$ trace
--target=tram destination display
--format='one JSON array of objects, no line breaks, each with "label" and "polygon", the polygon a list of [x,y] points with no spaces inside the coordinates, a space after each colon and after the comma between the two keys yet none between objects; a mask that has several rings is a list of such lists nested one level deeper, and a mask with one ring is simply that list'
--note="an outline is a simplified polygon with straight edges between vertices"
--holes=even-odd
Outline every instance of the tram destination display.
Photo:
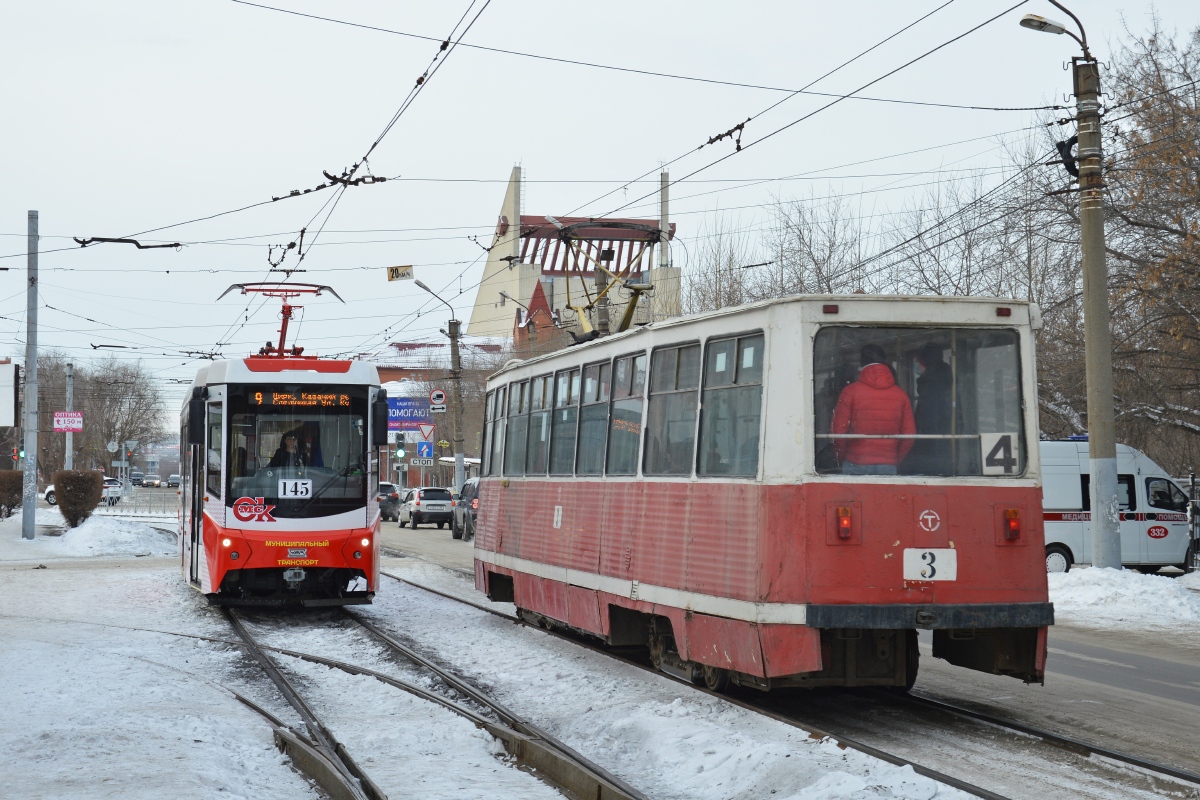
[{"label": "tram destination display", "polygon": [[304,408],[323,408],[350,407],[350,394],[341,392],[307,391],[303,390],[289,391],[281,391],[273,389],[253,390],[247,391],[247,403],[251,405]]}]

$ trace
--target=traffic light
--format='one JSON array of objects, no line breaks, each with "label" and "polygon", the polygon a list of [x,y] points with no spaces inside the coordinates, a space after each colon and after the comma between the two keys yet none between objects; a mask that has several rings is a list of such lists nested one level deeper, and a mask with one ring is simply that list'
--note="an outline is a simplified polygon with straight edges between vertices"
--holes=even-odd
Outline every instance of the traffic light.
[{"label": "traffic light", "polygon": [[395,455],[395,459],[403,459],[405,456],[405,452],[402,445],[398,446]]},{"label": "traffic light", "polygon": [[19,460],[19,449],[16,447],[14,447],[12,453],[12,458],[15,462]]},{"label": "traffic light", "polygon": [[19,453],[19,459],[21,460],[25,459],[26,455],[23,439],[22,440],[18,451]]}]

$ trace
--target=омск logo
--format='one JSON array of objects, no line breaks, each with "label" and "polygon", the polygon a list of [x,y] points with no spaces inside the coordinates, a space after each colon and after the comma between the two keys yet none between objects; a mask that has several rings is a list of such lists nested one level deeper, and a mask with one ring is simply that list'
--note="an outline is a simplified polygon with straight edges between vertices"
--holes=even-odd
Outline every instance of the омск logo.
[{"label": "\u043e\u043c\u0441\u043a logo", "polygon": [[277,521],[270,513],[276,505],[265,505],[263,497],[240,497],[233,503],[233,515],[242,522],[265,522],[272,523]]}]

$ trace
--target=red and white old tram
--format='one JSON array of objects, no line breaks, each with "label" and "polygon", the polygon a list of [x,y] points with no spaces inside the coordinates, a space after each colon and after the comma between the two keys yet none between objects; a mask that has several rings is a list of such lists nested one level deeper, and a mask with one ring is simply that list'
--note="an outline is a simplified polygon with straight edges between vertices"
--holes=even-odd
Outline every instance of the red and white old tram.
[{"label": "red and white old tram", "polygon": [[512,600],[528,620],[585,631],[614,644],[648,644],[656,665],[710,686],[912,686],[918,664],[917,629],[932,629],[933,655],[969,669],[1042,681],[1048,625],[1053,623],[1044,564],[1033,331],[1040,323],[1036,305],[1000,299],[851,296],[792,297],[652,324],[535,359],[511,362],[488,381],[484,474],[474,556],[476,586],[495,600]]},{"label": "red and white old tram", "polygon": [[[377,588],[380,516],[376,496],[379,445],[386,443],[387,406],[376,368],[367,363],[302,356],[299,347],[284,351],[282,335],[279,347],[267,346],[259,355],[237,360],[217,361],[199,370],[181,414],[181,567],[186,580],[215,603],[234,605],[333,605],[369,602]],[[284,304],[284,336],[292,307]]]}]

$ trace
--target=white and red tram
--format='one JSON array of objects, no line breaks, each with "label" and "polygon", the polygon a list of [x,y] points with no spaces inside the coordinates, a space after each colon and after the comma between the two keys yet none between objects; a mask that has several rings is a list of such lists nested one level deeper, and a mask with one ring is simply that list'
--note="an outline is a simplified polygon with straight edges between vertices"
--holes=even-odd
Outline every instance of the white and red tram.
[{"label": "white and red tram", "polygon": [[[1033,331],[1041,322],[1036,305],[1000,299],[852,296],[797,296],[657,323],[535,359],[511,362],[488,380],[484,473],[474,555],[476,586],[494,600],[512,600],[529,620],[586,631],[616,645],[647,644],[657,665],[711,686],[912,686],[918,664],[917,629],[932,629],[933,655],[963,667],[1039,682],[1043,679],[1047,628],[1053,621],[1044,564]],[[879,428],[879,409],[839,402],[865,379],[885,383],[904,418],[894,429]]]},{"label": "white and red tram", "polygon": [[386,443],[387,405],[375,366],[366,363],[298,355],[299,348],[285,353],[281,345],[249,358],[215,362],[199,370],[181,414],[181,567],[186,580],[215,603],[231,605],[331,605],[369,603],[377,587],[380,515],[376,495],[379,447]]}]

